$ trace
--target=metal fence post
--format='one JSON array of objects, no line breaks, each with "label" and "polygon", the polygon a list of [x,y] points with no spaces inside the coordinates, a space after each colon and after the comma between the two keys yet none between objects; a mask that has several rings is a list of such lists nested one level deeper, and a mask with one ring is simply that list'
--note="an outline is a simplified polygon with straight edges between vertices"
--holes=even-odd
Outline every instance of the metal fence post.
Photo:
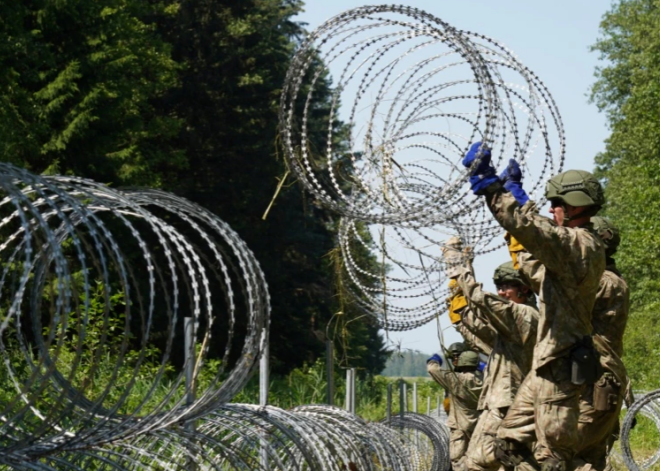
[{"label": "metal fence post", "polygon": [[345,406],[346,410],[352,413],[355,413],[355,380],[356,368],[349,368],[346,372],[346,399]]},{"label": "metal fence post", "polygon": [[392,384],[388,382],[387,389],[387,417],[388,423],[391,419],[392,413]]},{"label": "metal fence post", "polygon": [[[193,405],[195,400],[195,391],[193,373],[194,375],[195,351],[195,346],[194,339],[195,335],[194,328],[194,321],[192,317],[184,317],[184,369],[186,389],[186,405],[189,407]],[[188,420],[185,425],[186,430],[191,433],[195,431],[195,420]],[[197,468],[196,464],[192,458],[188,458],[186,468],[190,471],[195,471]]]},{"label": "metal fence post", "polygon": [[[262,408],[268,405],[269,393],[269,343],[267,341],[263,350],[259,365],[259,404]],[[261,469],[265,470],[269,470],[268,449],[268,441],[267,432],[263,431],[260,434],[261,447],[260,450],[260,459]]]},{"label": "metal fence post", "polygon": [[413,408],[413,412],[416,413],[418,412],[418,403],[417,386],[417,382],[414,382],[413,385],[413,405],[412,403]]},{"label": "metal fence post", "polygon": [[328,339],[326,342],[326,380],[327,384],[326,393],[326,403],[329,405],[334,405],[334,348],[332,340]]}]

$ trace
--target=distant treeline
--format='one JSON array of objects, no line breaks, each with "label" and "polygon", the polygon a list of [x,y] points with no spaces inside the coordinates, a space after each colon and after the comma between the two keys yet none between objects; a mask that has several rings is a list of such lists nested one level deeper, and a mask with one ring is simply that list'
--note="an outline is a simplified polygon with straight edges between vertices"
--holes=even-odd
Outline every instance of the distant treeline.
[{"label": "distant treeline", "polygon": [[432,355],[414,350],[406,350],[408,351],[394,352],[387,361],[386,366],[380,375],[387,376],[416,377],[423,377],[428,375],[426,368],[426,360]]}]

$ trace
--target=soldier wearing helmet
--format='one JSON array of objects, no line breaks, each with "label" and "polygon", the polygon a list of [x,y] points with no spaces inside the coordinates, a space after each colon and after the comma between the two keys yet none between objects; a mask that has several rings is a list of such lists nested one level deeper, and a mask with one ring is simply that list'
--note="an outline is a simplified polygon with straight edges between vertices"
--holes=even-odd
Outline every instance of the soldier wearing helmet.
[{"label": "soldier wearing helmet", "polygon": [[[630,405],[633,401],[632,396],[625,397],[630,392],[626,369],[620,358],[623,352],[623,337],[628,317],[629,301],[629,289],[618,270],[612,256],[616,252],[621,239],[618,228],[607,219],[599,216],[593,216],[591,220],[595,230],[606,245],[606,269],[601,277],[594,307],[592,320],[594,345],[599,355],[601,375],[595,384],[587,386],[580,399],[580,419],[578,423],[578,433],[579,441],[576,446],[577,454],[573,461],[573,467],[577,469],[605,469],[607,456],[618,433],[618,418],[624,400]],[[517,256],[521,274],[527,279],[532,279],[532,286],[539,287],[538,281],[543,278],[545,268],[520,246]]]},{"label": "soldier wearing helmet", "polygon": [[599,354],[599,362],[602,373],[596,383],[587,387],[582,396],[580,403],[580,420],[578,424],[578,434],[580,441],[574,465],[577,469],[605,469],[608,455],[618,435],[620,410],[625,399],[630,407],[634,399],[625,395],[630,392],[626,369],[620,358],[623,353],[623,337],[628,318],[629,304],[629,288],[617,269],[613,255],[616,251],[621,240],[618,228],[608,219],[598,216],[592,218],[593,227],[606,245],[606,269],[601,278],[592,317],[594,345]]},{"label": "soldier wearing helmet", "polygon": [[461,313],[461,321],[457,324],[463,324],[466,329],[471,330],[475,318],[489,327],[494,333],[491,341],[492,349],[485,373],[484,385],[477,408],[482,411],[469,444],[464,464],[466,469],[475,471],[498,470],[501,465],[495,453],[495,443],[498,429],[506,413],[513,402],[519,387],[531,369],[539,315],[533,293],[510,261],[495,268],[493,281],[497,289],[497,294],[484,291],[481,284],[476,282],[469,265],[455,269],[450,273],[467,301],[467,305]]},{"label": "soldier wearing helmet", "polygon": [[450,355],[451,355],[452,359],[453,363],[454,362],[458,361],[458,359],[461,353],[467,350],[468,350],[468,348],[465,343],[461,342],[455,342],[450,345],[447,350]]},{"label": "soldier wearing helmet", "polygon": [[[453,273],[465,266],[471,268],[472,254],[470,250],[462,251],[462,241],[458,237],[454,236],[443,245],[442,252],[446,267],[446,272],[449,279],[449,296],[446,301],[450,320],[456,329],[462,336],[466,345],[471,349],[480,352],[487,356],[491,354],[495,333],[491,327],[480,319],[476,318],[470,310],[465,310],[467,300],[457,283]],[[470,328],[465,327],[469,322]]]},{"label": "soldier wearing helmet", "polygon": [[537,337],[532,369],[523,382],[498,431],[498,455],[505,466],[518,466],[525,453],[525,447],[533,448],[534,456],[543,471],[565,471],[577,452],[579,403],[585,384],[596,380],[596,357],[591,344],[592,314],[601,276],[605,268],[605,246],[589,222],[604,203],[603,191],[597,179],[587,171],[569,170],[551,178],[546,187],[546,196],[551,204],[552,220],[540,215],[536,205],[522,189],[522,173],[516,161],[511,159],[508,168],[498,177],[490,162],[490,149],[478,142],[472,146],[462,163],[469,169],[471,187],[476,194],[483,195],[494,217],[544,268],[538,287],[541,299]]},{"label": "soldier wearing helmet", "polygon": [[427,370],[434,380],[449,392],[450,404],[447,425],[450,430],[450,438],[449,451],[453,470],[462,469],[465,456],[469,441],[479,416],[477,406],[483,385],[483,374],[478,369],[479,357],[477,352],[470,350],[464,350],[452,362],[455,370],[442,369],[443,360],[437,353],[427,360]]},{"label": "soldier wearing helmet", "polygon": [[567,226],[572,218],[590,217],[595,215],[600,209],[604,203],[604,196],[602,187],[599,182],[591,173],[581,170],[569,170],[550,179],[546,186],[546,198],[550,201],[553,217],[559,225]]}]

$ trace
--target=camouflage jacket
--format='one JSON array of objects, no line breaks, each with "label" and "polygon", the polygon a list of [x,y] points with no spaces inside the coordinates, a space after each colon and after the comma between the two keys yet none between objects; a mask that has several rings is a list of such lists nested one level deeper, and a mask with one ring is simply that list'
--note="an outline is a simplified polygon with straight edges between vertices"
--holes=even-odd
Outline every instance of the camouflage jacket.
[{"label": "camouflage jacket", "polygon": [[[481,283],[477,283],[470,270],[465,269],[455,278],[468,301],[469,309],[476,314],[475,318],[491,327],[496,333],[492,343],[493,348],[488,361],[484,379],[484,385],[478,406],[479,410],[506,407],[511,405],[521,383],[530,370],[533,362],[533,352],[536,339],[539,314],[535,306],[515,303],[492,293],[484,291]],[[462,321],[469,326],[471,321],[469,316]]]},{"label": "camouflage jacket", "polygon": [[558,226],[550,219],[540,215],[534,202],[530,200],[521,207],[509,192],[496,191],[486,196],[487,205],[500,225],[514,236],[544,267],[544,273],[539,285],[539,320],[533,367],[537,369],[555,359],[568,355],[572,347],[586,336],[592,333],[591,319],[600,279],[605,268],[605,256],[604,245],[590,224],[573,228]]},{"label": "camouflage jacket", "polygon": [[627,284],[613,266],[608,266],[601,279],[594,308],[592,321],[594,336],[600,336],[619,357],[623,355],[623,336],[628,319],[630,291]]},{"label": "camouflage jacket", "polygon": [[[604,371],[613,373],[625,388],[628,382],[626,370],[621,358],[623,351],[623,337],[628,317],[629,305],[629,288],[614,266],[608,266],[600,280],[592,315],[592,324],[594,345],[600,356],[600,364]],[[542,264],[527,252],[519,252],[520,274],[530,282],[533,289],[537,292],[546,270]]]},{"label": "camouflage jacket", "polygon": [[497,333],[488,323],[477,317],[469,307],[465,307],[461,314],[461,322],[455,323],[455,327],[461,334],[466,344],[472,349],[488,356],[491,354]]},{"label": "camouflage jacket", "polygon": [[630,292],[627,284],[618,273],[614,267],[608,267],[601,278],[592,318],[594,344],[600,355],[600,364],[603,369],[613,373],[625,390],[628,382],[626,369],[620,357],[623,355],[623,337],[628,317]]},{"label": "camouflage jacket", "polygon": [[458,429],[470,436],[475,427],[479,417],[480,412],[477,408],[478,401],[483,387],[483,375],[480,371],[460,372],[441,369],[441,367],[436,361],[427,362],[427,370],[436,382],[449,392],[451,403],[447,422],[447,426],[451,429]]}]

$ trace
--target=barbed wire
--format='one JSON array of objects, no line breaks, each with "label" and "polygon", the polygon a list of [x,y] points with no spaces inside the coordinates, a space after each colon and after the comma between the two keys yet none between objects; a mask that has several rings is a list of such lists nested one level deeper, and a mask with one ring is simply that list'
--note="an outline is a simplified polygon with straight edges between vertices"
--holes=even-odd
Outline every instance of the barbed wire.
[{"label": "barbed wire", "polygon": [[[7,164],[0,164],[0,187],[6,196],[0,203],[0,225],[4,238],[0,246],[0,348],[7,373],[0,403],[0,464],[19,469],[180,469],[196,465],[204,469],[368,469],[443,470],[448,468],[448,430],[434,418],[407,413],[375,425],[331,407],[305,406],[292,410],[227,403],[244,387],[266,343],[270,304],[266,282],[253,254],[226,224],[200,206],[162,191],[137,189],[115,190],[82,178],[37,176]],[[419,9],[388,5],[353,9],[329,20],[311,34],[295,55],[282,92],[280,122],[288,163],[301,181],[322,203],[346,217],[339,235],[352,292],[391,329],[404,330],[429,321],[445,293],[429,288],[442,280],[443,261],[437,251],[447,235],[461,234],[477,255],[492,250],[498,229],[479,200],[471,195],[460,160],[473,140],[481,140],[492,148],[496,166],[502,167],[510,157],[522,164],[533,196],[545,179],[564,165],[564,133],[558,111],[544,84],[507,49],[482,35],[458,30]],[[311,122],[311,104],[316,84],[338,63],[341,71],[328,112]],[[334,125],[340,101],[350,105],[346,154],[337,146]],[[362,266],[356,250],[375,250],[382,274]],[[185,352],[183,334],[185,317],[193,318],[193,352]],[[326,136],[324,153],[314,152],[310,135],[319,131]],[[377,245],[361,232],[358,223],[382,230]],[[390,299],[420,299],[414,309],[385,300]],[[211,355],[211,341],[225,345],[221,358]],[[389,265],[401,267],[407,276],[385,273]],[[184,380],[185,366],[192,367],[192,382]]]},{"label": "barbed wire", "polygon": [[[3,431],[0,444],[5,461],[44,456],[55,450],[75,449],[139,435],[191,420],[230,400],[244,387],[267,339],[269,300],[265,279],[252,253],[226,224],[201,207],[170,194],[153,190],[113,190],[92,181],[70,177],[40,177],[6,164],[0,164],[0,185],[6,196],[0,201],[1,229],[4,237],[0,247],[2,270],[0,277],[0,347],[6,372],[0,407]],[[193,380],[187,389],[183,373],[172,375],[173,364],[183,364],[183,317],[194,319]],[[224,334],[225,354],[205,368],[210,343],[220,329]],[[237,324],[241,326],[241,337],[235,341]],[[190,402],[190,389],[195,389],[195,400]],[[139,387],[137,403],[132,397]]]},{"label": "barbed wire", "polygon": [[[320,470],[353,469],[427,470],[426,463],[445,463],[448,449],[441,426],[414,425],[437,419],[404,416],[398,427],[369,423],[343,410],[327,406],[302,406],[288,412],[275,407],[228,403],[246,384],[266,343],[270,312],[267,286],[256,259],[244,243],[223,221],[194,203],[162,191],[139,189],[114,190],[85,178],[37,176],[7,164],[0,164],[0,187],[6,196],[0,202],[0,261],[0,346],[6,371],[0,391],[0,469],[245,469]],[[184,316],[194,320],[192,356],[187,361],[182,340]],[[226,345],[221,359],[212,357],[211,341]],[[413,427],[415,440],[401,430]],[[193,372],[188,382],[183,375],[188,366]]]},{"label": "barbed wire", "polygon": [[[491,148],[495,167],[503,169],[513,157],[522,166],[530,196],[543,205],[543,187],[548,177],[562,170],[565,153],[565,138],[561,117],[552,96],[542,81],[505,46],[479,33],[459,30],[434,16],[412,7],[393,5],[356,7],[330,19],[311,32],[294,56],[285,81],[280,104],[280,126],[287,163],[302,184],[319,202],[343,217],[338,238],[344,261],[343,282],[357,303],[389,330],[407,330],[419,327],[436,317],[447,293],[441,249],[445,241],[456,234],[472,251],[472,256],[479,256],[503,247],[502,231],[483,203],[469,191],[468,172],[460,163],[472,142],[480,140]],[[328,109],[314,107],[315,93],[331,70],[336,80]],[[336,128],[340,103],[347,107],[346,129]]]},{"label": "barbed wire", "polygon": [[660,447],[649,456],[637,461],[634,459],[630,442],[630,436],[635,419],[640,416],[651,421],[660,433],[660,389],[654,391],[641,393],[635,392],[637,398],[628,410],[621,425],[620,439],[621,447],[621,454],[617,453],[613,450],[610,455],[616,462],[623,463],[630,471],[637,471],[650,468],[658,463],[660,459]]},{"label": "barbed wire", "polygon": [[[331,18],[312,32],[296,53],[284,84],[280,108],[280,126],[288,163],[304,186],[323,204],[345,216],[374,223],[394,224],[408,222],[420,227],[449,223],[453,226],[462,222],[477,223],[472,213],[482,208],[482,203],[468,191],[467,174],[460,161],[473,141],[482,140],[492,149],[496,167],[502,168],[512,157],[524,166],[529,189],[533,195],[543,186],[549,174],[557,173],[563,165],[565,146],[563,127],[557,108],[545,85],[504,46],[480,34],[459,30],[423,11],[405,6],[381,5],[356,8]],[[333,68],[337,71],[331,103],[327,111],[311,109],[317,84]],[[336,119],[340,102],[348,106],[348,152],[343,154],[337,143]],[[325,148],[313,141],[312,133],[325,131]]]}]

